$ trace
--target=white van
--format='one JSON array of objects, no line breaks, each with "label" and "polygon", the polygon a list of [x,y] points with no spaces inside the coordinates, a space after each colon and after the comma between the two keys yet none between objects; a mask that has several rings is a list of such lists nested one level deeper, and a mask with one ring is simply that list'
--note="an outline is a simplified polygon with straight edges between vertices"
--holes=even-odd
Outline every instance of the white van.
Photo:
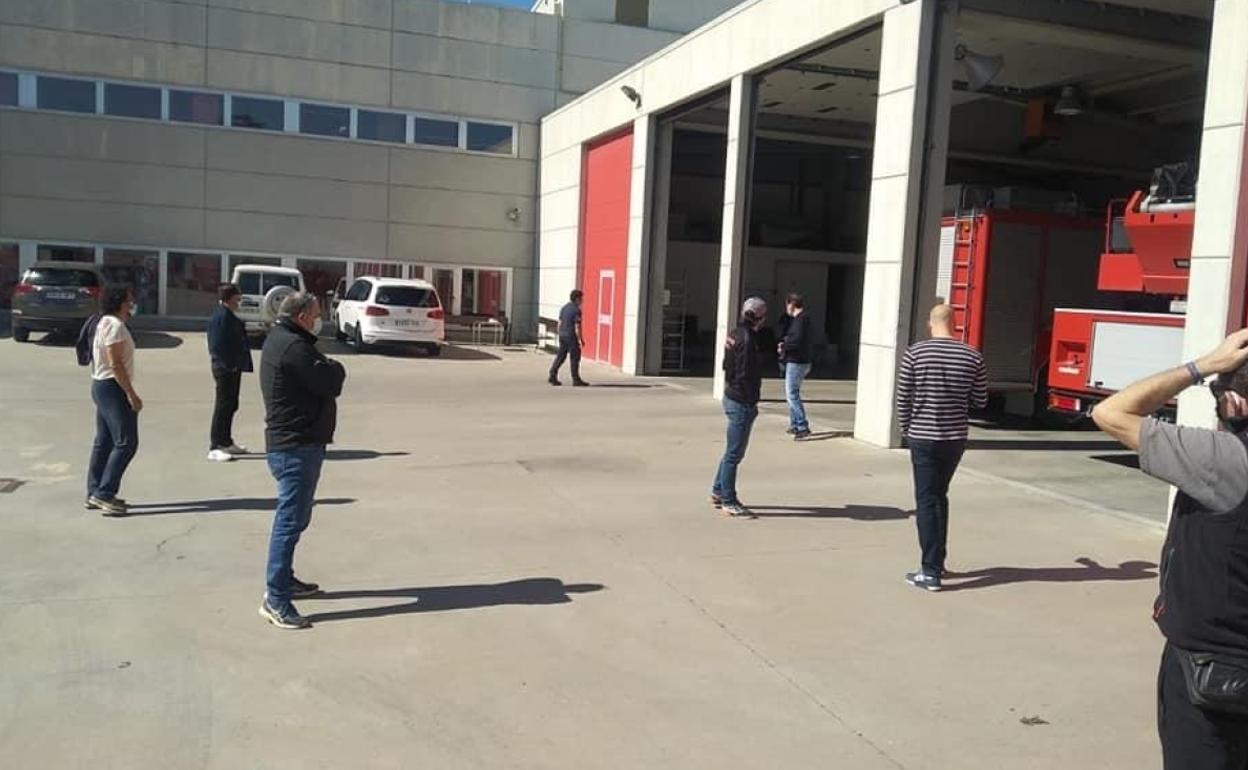
[{"label": "white van", "polygon": [[[234,268],[231,282],[238,287],[241,293],[240,307],[237,315],[244,322],[249,335],[263,336],[276,321],[281,304],[285,297],[297,291],[307,291],[302,274],[295,268],[243,264]],[[321,324],[319,320],[314,333],[319,335]],[[322,309],[323,316],[328,309]]]}]

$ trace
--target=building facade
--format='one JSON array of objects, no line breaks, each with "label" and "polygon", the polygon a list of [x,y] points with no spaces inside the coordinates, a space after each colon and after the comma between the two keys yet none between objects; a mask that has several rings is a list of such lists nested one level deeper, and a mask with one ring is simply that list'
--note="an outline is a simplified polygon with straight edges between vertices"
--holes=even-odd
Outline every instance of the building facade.
[{"label": "building facade", "polygon": [[42,259],[95,261],[114,279],[136,285],[142,313],[194,319],[210,312],[216,287],[241,262],[299,266],[313,290],[326,295],[344,278],[367,274],[424,278],[434,282],[453,316],[507,316],[520,336],[530,336],[535,315],[538,125],[541,117],[714,15],[665,22],[674,29],[615,23],[613,14],[575,14],[578,2],[567,0],[560,15],[424,0],[7,0],[0,4],[0,295],[5,303],[21,270]]}]

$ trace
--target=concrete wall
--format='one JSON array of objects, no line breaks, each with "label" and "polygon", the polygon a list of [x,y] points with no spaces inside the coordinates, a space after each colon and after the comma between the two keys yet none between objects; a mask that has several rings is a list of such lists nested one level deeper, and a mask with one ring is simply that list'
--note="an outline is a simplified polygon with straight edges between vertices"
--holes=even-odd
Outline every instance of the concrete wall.
[{"label": "concrete wall", "polygon": [[[486,6],[407,0],[5,0],[0,3],[0,68],[167,84],[516,122],[518,156],[496,157],[341,140],[0,108],[0,239],[42,239],[510,267],[514,270],[514,317],[526,334],[532,330],[538,169],[538,120],[552,109],[675,39],[675,34],[588,21],[561,21],[553,17]],[[522,213],[515,223],[506,214],[515,207]]]},{"label": "concrete wall", "polygon": [[[649,28],[672,32],[688,32],[710,21],[732,7],[741,4],[744,0],[649,0]],[[617,0],[561,0],[564,18],[603,22],[615,22],[616,16]],[[551,14],[555,12],[555,0],[541,0],[533,5],[534,12],[541,14]]]}]

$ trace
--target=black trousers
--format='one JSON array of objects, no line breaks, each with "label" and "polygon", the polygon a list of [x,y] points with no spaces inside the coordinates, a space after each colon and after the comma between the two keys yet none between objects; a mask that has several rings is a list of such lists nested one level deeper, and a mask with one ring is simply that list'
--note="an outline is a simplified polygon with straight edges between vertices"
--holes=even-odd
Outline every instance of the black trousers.
[{"label": "black trousers", "polygon": [[581,348],[578,340],[561,338],[557,355],[550,370],[550,378],[557,378],[560,369],[566,360],[570,359],[570,367],[573,381],[580,381],[579,367],[581,359]]},{"label": "black trousers", "polygon": [[215,382],[215,402],[211,426],[210,449],[219,449],[233,446],[232,427],[234,416],[238,409],[242,372],[213,369],[213,375]]},{"label": "black trousers", "polygon": [[913,470],[916,504],[916,521],[922,556],[922,570],[925,575],[940,577],[944,570],[946,557],[949,513],[948,490],[966,448],[966,440],[944,441],[910,440],[909,444]]},{"label": "black trousers", "polygon": [[1158,684],[1158,724],[1165,770],[1248,770],[1248,717],[1207,712],[1193,705],[1188,698],[1183,672],[1176,651],[1167,643],[1162,656]]}]

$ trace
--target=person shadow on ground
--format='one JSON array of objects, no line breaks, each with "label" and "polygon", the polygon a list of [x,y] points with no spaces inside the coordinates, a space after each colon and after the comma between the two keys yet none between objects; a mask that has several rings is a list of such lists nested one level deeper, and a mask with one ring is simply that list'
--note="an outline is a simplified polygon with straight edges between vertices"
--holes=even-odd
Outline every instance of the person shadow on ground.
[{"label": "person shadow on ground", "polygon": [[606,587],[597,583],[566,584],[560,579],[543,577],[524,579],[501,583],[363,590],[324,591],[310,598],[317,601],[328,600],[390,598],[406,598],[411,600],[398,604],[310,614],[305,616],[314,623],[332,621],[371,618],[414,613],[440,612],[510,605],[543,605],[564,604],[572,602],[571,594],[599,592]]},{"label": "person shadow on ground", "polygon": [[[1114,567],[1107,567],[1088,557],[1082,557],[1074,561],[1080,566],[1044,568],[1016,567],[997,567],[965,572],[945,572],[943,591],[975,590],[1017,583],[1035,582],[1062,583],[1105,581],[1127,581],[1153,579],[1157,577],[1156,563],[1145,561],[1125,561]],[[966,582],[948,582],[952,580],[966,580]]]}]

